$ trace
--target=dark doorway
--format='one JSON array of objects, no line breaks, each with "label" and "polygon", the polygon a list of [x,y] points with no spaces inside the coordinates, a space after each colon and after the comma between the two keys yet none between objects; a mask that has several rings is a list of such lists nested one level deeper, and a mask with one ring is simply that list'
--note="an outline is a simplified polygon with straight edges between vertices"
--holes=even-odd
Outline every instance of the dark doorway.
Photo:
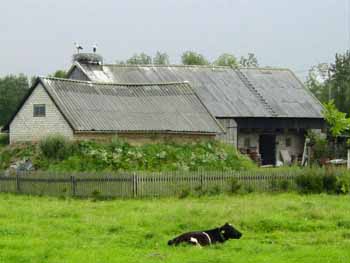
[{"label": "dark doorway", "polygon": [[276,161],[276,136],[271,134],[262,134],[264,135],[260,135],[259,142],[259,147],[262,161],[262,165],[275,165]]}]

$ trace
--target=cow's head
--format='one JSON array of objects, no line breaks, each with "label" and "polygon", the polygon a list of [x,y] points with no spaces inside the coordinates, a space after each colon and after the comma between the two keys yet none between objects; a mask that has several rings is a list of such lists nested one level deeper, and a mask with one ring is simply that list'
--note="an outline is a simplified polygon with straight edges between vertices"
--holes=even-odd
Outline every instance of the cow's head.
[{"label": "cow's head", "polygon": [[231,225],[232,224],[227,223],[221,227],[220,228],[220,232],[224,237],[226,240],[229,239],[240,239],[242,235],[242,233],[240,232]]}]

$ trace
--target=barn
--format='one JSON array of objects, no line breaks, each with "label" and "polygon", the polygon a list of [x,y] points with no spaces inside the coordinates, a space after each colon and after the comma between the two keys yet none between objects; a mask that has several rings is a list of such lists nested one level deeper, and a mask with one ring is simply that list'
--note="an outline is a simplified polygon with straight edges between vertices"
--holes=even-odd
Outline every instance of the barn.
[{"label": "barn", "polygon": [[243,69],[234,69],[230,67],[204,66],[144,65],[123,65],[105,64],[97,60],[81,60],[77,59],[69,70],[68,74],[70,79],[111,83],[160,83],[188,81],[204,104],[225,129],[225,133],[216,135],[220,139],[239,149],[242,153],[246,153],[264,165],[275,165],[279,161],[288,162],[301,159],[303,151],[306,132],[310,129],[322,129],[324,125],[321,103],[305,88],[300,80],[288,69],[261,68]]},{"label": "barn", "polygon": [[37,141],[49,135],[60,134],[70,139],[78,140],[85,139],[109,139],[117,135],[135,145],[140,144],[169,140],[177,142],[190,142],[200,140],[213,140],[218,134],[223,133],[222,127],[201,101],[190,85],[185,82],[163,82],[159,84],[130,84],[96,83],[89,81],[85,81],[51,78],[38,78],[33,85],[18,109],[4,129],[8,131],[10,136],[10,143],[29,141]]}]

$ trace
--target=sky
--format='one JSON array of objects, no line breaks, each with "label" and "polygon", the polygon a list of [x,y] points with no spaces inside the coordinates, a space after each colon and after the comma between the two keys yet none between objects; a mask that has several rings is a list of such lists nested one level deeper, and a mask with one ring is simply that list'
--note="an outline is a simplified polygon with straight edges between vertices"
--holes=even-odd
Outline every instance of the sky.
[{"label": "sky", "polygon": [[312,65],[325,62],[332,62],[337,52],[344,53],[349,47],[349,13],[348,0],[174,0],[97,0],[93,1],[71,0],[13,0],[1,2],[0,29],[0,76],[23,73],[29,76],[44,76],[60,69],[68,69],[75,51],[74,42],[80,43],[89,53],[94,43],[98,43],[98,51],[107,63],[112,63],[118,60],[124,60],[136,53],[144,52],[153,56],[158,51],[167,52],[173,64],[179,64],[182,52],[189,50],[199,52],[213,62],[221,53],[232,53],[238,57],[255,52],[261,66],[267,66],[289,68],[295,71],[300,78],[304,78]]}]

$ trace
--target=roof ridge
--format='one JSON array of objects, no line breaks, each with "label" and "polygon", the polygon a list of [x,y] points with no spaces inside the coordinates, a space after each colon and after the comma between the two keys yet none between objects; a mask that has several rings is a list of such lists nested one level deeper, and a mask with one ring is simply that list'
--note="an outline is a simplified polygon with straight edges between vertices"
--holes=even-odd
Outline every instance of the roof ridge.
[{"label": "roof ridge", "polygon": [[240,67],[236,68],[231,66],[227,66],[211,65],[213,64],[207,65],[192,65],[172,64],[165,65],[157,64],[110,64],[106,63],[108,64],[104,64],[101,66],[121,67],[173,67],[194,68],[219,68],[223,69],[244,70],[264,70],[283,71],[287,71],[287,70],[291,71],[291,69],[282,67],[266,67],[268,66],[262,67],[247,67],[249,68]]},{"label": "roof ridge", "polygon": [[209,65],[191,65],[173,64],[105,64],[101,65],[104,66],[123,67],[189,67],[208,68],[225,68],[229,69],[232,67],[228,66]]},{"label": "roof ridge", "polygon": [[167,82],[155,83],[124,83],[104,82],[99,82],[89,81],[70,79],[63,78],[49,77],[39,77],[40,79],[45,80],[50,80],[68,82],[78,83],[89,84],[99,85],[110,86],[157,86],[174,85],[183,84],[189,86],[191,86],[188,81]]}]

